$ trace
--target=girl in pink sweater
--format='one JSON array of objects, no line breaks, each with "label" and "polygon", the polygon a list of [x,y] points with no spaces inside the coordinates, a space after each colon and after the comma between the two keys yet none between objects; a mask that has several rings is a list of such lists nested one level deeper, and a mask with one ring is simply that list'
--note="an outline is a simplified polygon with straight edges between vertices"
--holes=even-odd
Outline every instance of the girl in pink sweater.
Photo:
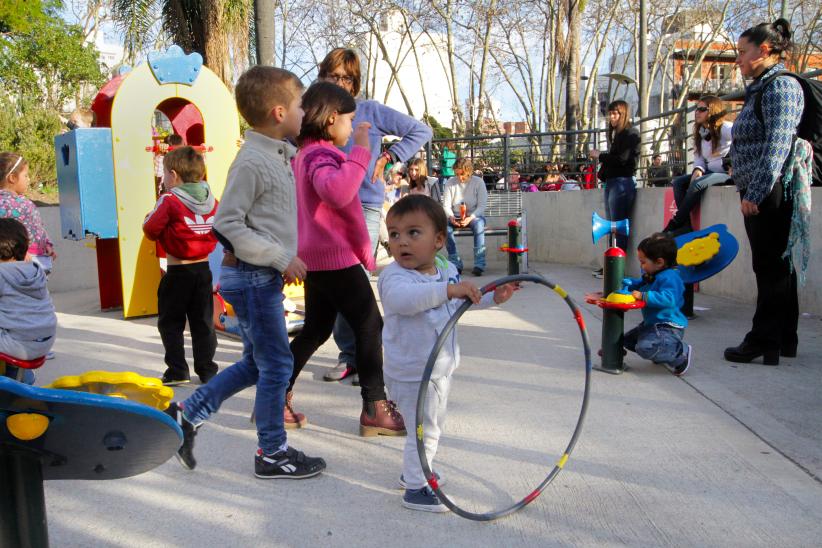
[{"label": "girl in pink sweater", "polygon": [[[304,115],[298,143],[301,148],[293,163],[297,194],[298,224],[298,256],[305,262],[308,272],[305,281],[305,325],[290,345],[294,358],[294,369],[288,391],[292,391],[295,380],[310,356],[330,337],[338,311],[354,330],[363,405],[360,421],[360,435],[405,435],[404,423],[393,402],[387,399],[382,374],[382,320],[366,270],[374,271],[375,263],[359,197],[359,189],[370,161],[369,138],[370,123],[362,123],[352,130],[356,104],[354,98],[342,88],[329,82],[319,82],[308,89],[302,99]],[[286,424],[304,424],[304,417],[285,408]],[[355,144],[348,156],[337,148],[347,143],[353,131]]]}]

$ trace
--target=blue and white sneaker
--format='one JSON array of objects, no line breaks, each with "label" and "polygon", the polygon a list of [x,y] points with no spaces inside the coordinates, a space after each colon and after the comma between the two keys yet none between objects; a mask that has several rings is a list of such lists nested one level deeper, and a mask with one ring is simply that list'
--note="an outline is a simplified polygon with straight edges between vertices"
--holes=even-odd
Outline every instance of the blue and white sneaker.
[{"label": "blue and white sneaker", "polygon": [[448,512],[450,510],[440,500],[434,491],[428,486],[425,486],[420,489],[406,489],[402,503],[403,507],[414,510],[436,513]]},{"label": "blue and white sneaker", "polygon": [[[399,488],[403,489],[407,489],[407,484],[405,480],[403,475],[401,475],[398,482]],[[440,475],[435,471],[434,470],[434,475],[439,485],[441,486],[445,484],[445,480],[441,479]]]}]

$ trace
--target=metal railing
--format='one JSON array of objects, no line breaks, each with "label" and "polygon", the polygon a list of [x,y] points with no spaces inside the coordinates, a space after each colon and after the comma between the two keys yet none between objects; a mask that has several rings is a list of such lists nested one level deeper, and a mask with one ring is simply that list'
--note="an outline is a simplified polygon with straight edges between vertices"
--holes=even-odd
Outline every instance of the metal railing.
[{"label": "metal railing", "polygon": [[[586,177],[593,169],[594,179],[599,166],[587,157],[588,150],[595,148],[606,151],[605,128],[592,128],[587,130],[514,134],[485,135],[432,140],[425,146],[429,174],[436,163],[442,169],[442,153],[445,145],[457,144],[459,148],[458,156],[471,158],[475,170],[482,171],[487,189],[503,191],[519,190],[516,179],[538,177],[546,172],[546,165],[552,167],[556,164],[558,172],[566,179],[583,183]],[[640,187],[667,182],[672,178],[690,171],[693,164],[693,105],[665,111],[645,118],[633,120],[634,127],[640,129],[642,148],[637,177]],[[744,89],[720,96],[725,101],[737,101],[744,97]],[[652,164],[652,157],[659,153],[663,160],[663,169],[656,170]],[[813,78],[822,76],[822,69],[803,73],[804,78]],[[740,104],[730,109],[730,113],[736,113],[742,108]],[[553,179],[552,169],[548,169],[548,175]],[[551,183],[542,179],[541,184]],[[718,89],[724,89],[717,82]]]}]

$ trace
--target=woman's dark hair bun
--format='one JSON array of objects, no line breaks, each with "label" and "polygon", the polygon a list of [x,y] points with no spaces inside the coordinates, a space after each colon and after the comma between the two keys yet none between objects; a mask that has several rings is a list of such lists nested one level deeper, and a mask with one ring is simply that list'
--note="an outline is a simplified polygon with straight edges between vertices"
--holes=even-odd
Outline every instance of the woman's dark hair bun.
[{"label": "woman's dark hair bun", "polygon": [[790,42],[792,35],[790,28],[790,22],[783,18],[779,18],[772,23],[772,25],[777,32],[787,41]]},{"label": "woman's dark hair bun", "polygon": [[790,23],[782,17],[771,23],[761,23],[750,28],[743,32],[740,37],[748,40],[758,46],[764,43],[769,44],[772,53],[777,54],[781,54],[788,51],[792,48]]}]

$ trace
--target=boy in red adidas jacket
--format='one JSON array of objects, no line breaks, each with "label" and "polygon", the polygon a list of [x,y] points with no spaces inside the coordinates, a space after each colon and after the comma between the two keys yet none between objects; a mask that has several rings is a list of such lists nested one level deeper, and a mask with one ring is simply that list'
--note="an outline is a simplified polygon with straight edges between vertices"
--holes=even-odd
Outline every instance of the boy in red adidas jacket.
[{"label": "boy in red adidas jacket", "polygon": [[190,382],[190,373],[184,350],[184,330],[187,318],[191,334],[195,370],[203,385],[216,374],[219,366],[213,361],[217,344],[213,321],[212,275],[208,263],[208,255],[215,249],[216,239],[211,230],[217,208],[217,202],[204,178],[205,164],[202,156],[190,146],[173,149],[165,156],[163,183],[164,189],[153,211],[148,214],[143,224],[143,231],[148,239],[159,242],[167,254],[168,268],[158,287],[158,327],[165,350],[165,361],[167,368],[162,378],[164,385],[175,385]]}]

